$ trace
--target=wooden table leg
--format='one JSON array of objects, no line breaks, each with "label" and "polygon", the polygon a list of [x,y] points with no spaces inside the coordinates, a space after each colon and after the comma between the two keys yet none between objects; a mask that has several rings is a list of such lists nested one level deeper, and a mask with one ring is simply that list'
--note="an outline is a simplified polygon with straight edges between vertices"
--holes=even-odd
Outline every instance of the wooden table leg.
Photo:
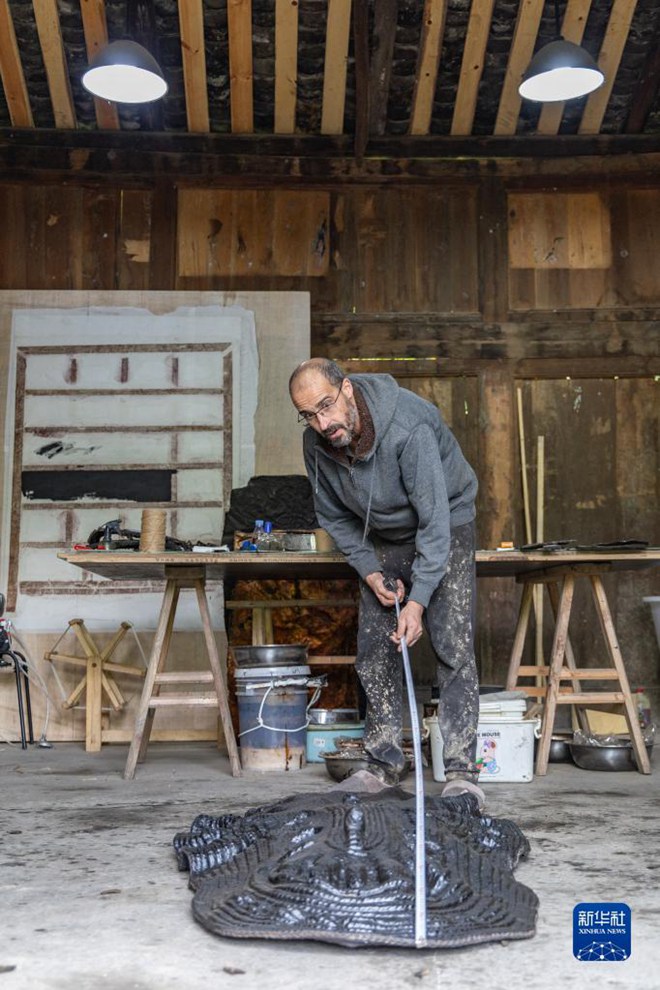
[{"label": "wooden table leg", "polygon": [[[556,622],[559,608],[560,594],[558,582],[548,582],[547,588],[553,611]],[[573,670],[577,669],[574,653],[570,637],[567,633],[566,640],[566,664],[569,669]],[[583,707],[579,706],[575,706],[578,721],[582,730],[586,732],[590,732],[589,719]],[[582,687],[579,680],[573,680],[572,687],[573,692],[578,693],[582,693]]]},{"label": "wooden table leg", "polygon": [[520,608],[511,655],[506,683],[506,690],[514,690],[516,686],[527,632],[533,595],[533,584],[527,581],[524,585]]},{"label": "wooden table leg", "polygon": [[[156,676],[165,657],[166,649],[169,644],[168,627],[171,632],[178,595],[177,583],[171,579],[167,581],[156,632],[153,643],[136,718],[135,728],[123,776],[127,779],[133,779],[138,759],[142,746],[149,713],[149,703],[153,693]],[[153,712],[148,728],[150,733]],[[148,744],[148,731],[145,738]]]},{"label": "wooden table leg", "polygon": [[202,621],[208,656],[218,700],[220,717],[227,747],[233,777],[238,777],[242,775],[241,765],[231,719],[226,688],[222,673],[205,591],[205,583],[203,579],[197,579],[195,585],[198,605]]},{"label": "wooden table leg", "polygon": [[629,683],[617,638],[602,580],[599,575],[592,575],[590,579],[595,603],[601,627],[607,646],[610,658],[617,672],[619,681],[624,698],[624,707],[633,749],[637,762],[638,770],[645,774],[651,774],[651,767],[644,743],[635,707],[632,700]]},{"label": "wooden table leg", "polygon": [[[174,579],[174,589],[172,602],[156,667],[156,676],[162,672],[167,658],[169,654],[176,612],[180,591],[179,583]],[[141,764],[145,760],[155,715],[155,707],[153,703],[154,696],[159,696],[161,688],[159,683],[155,683],[152,691],[146,718],[145,726],[139,748],[137,762]]]},{"label": "wooden table leg", "polygon": [[560,675],[566,651],[566,643],[575,582],[575,577],[570,573],[564,578],[555,626],[550,664],[550,668],[543,715],[541,736],[537,756],[536,775],[546,775],[560,683]]}]

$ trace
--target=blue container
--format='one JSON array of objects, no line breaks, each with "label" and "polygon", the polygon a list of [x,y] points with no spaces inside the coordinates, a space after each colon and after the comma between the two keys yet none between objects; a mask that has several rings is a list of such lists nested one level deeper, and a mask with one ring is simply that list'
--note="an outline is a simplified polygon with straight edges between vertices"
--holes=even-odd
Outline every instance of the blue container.
[{"label": "blue container", "polygon": [[362,738],[364,734],[364,722],[352,723],[335,723],[328,725],[310,725],[307,729],[306,760],[311,763],[324,763],[322,753],[336,750],[335,740],[339,737]]},{"label": "blue container", "polygon": [[[261,687],[250,689],[248,685],[237,683],[236,690],[238,705],[240,735],[239,737],[242,768],[262,771],[290,771],[302,769],[306,761],[306,734],[308,690],[304,682],[299,686],[278,686],[275,679],[271,688]],[[263,726],[259,723],[260,710]]]}]

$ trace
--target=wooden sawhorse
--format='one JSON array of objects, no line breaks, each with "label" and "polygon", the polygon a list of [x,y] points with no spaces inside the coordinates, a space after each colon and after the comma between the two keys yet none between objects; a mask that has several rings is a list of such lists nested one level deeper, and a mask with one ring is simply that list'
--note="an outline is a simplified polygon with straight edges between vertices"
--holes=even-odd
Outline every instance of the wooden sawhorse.
[{"label": "wooden sawhorse", "polygon": [[126,702],[113,676],[118,673],[139,678],[145,677],[145,671],[139,667],[111,662],[109,658],[132,625],[123,621],[111,642],[100,652],[83,619],[75,618],[67,623],[83,648],[86,657],[79,657],[54,650],[45,652],[44,659],[51,662],[62,662],[85,669],[85,674],[63,703],[65,709],[73,708],[85,692],[85,705],[86,725],[85,746],[86,752],[100,752],[103,738],[102,717],[102,697],[104,691],[114,711],[122,711]]},{"label": "wooden sawhorse", "polygon": [[[627,676],[601,577],[602,572],[611,569],[608,564],[577,564],[549,568],[520,575],[517,579],[524,587],[506,685],[506,690],[522,690],[542,697],[544,701],[541,736],[537,754],[536,775],[546,775],[557,704],[570,704],[576,706],[579,715],[583,715],[583,707],[618,704],[623,705],[638,770],[647,775],[651,770]],[[568,630],[575,586],[577,579],[589,579],[592,596],[612,667],[577,668]],[[532,603],[534,585],[546,585],[555,616],[555,628],[549,666],[520,666]],[[581,681],[618,680],[619,688],[613,691],[588,691],[583,689]],[[518,677],[532,677],[538,674],[547,676],[547,686],[542,688],[527,688],[518,685]],[[560,683],[567,680],[571,683],[567,690]]]},{"label": "wooden sawhorse", "polygon": [[[137,714],[134,732],[124,772],[124,779],[134,778],[137,763],[145,758],[156,708],[168,706],[192,707],[201,705],[218,707],[233,776],[241,776],[242,772],[228,704],[227,691],[223,677],[205,591],[205,567],[166,566],[165,571],[166,585],[158,623],[147,668],[144,686]],[[170,646],[179,594],[182,588],[194,588],[201,617],[210,667],[210,671],[189,671],[167,672],[163,670]],[[213,683],[214,691],[202,693],[160,693],[161,685],[184,685]]]}]

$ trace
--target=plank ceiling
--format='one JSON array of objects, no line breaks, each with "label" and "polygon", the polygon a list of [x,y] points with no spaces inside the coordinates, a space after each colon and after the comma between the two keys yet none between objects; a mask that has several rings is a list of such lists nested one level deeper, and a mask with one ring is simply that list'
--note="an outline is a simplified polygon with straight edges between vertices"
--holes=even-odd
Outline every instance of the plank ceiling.
[{"label": "plank ceiling", "polygon": [[[553,0],[273,0],[77,0],[0,0],[0,129],[149,132],[240,135],[350,138],[356,153],[363,154],[373,139],[421,137],[660,134],[660,3],[656,0],[558,0],[564,37],[583,44],[599,62],[607,78],[603,87],[588,98],[544,107],[520,101],[516,87],[534,51],[554,38],[555,14]],[[160,62],[170,88],[162,102],[146,107],[118,106],[90,98],[79,81],[90,57],[107,41],[129,36],[147,46]]]}]

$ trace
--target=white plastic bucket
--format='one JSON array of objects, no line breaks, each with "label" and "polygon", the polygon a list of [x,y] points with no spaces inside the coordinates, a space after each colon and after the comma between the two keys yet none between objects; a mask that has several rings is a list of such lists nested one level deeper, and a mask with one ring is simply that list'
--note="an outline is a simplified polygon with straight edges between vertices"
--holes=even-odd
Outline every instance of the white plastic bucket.
[{"label": "white plastic bucket", "polygon": [[[534,739],[540,732],[540,719],[526,720],[515,718],[495,718],[479,721],[477,732],[477,763],[480,767],[479,782],[529,782],[533,777]],[[437,715],[423,719],[430,735],[433,775],[434,780],[443,782],[446,778],[443,757],[443,741],[439,729]]]}]

